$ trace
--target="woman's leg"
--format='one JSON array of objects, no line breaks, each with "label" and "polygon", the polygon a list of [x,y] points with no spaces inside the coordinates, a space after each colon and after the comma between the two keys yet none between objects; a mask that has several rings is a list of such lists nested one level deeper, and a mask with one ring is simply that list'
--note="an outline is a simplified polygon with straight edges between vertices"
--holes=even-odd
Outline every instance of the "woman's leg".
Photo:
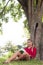
[{"label": "woman's leg", "polygon": [[22,55],[19,51],[15,53],[11,56],[11,57],[7,59],[4,63],[8,63],[11,62],[11,61],[16,59],[17,56],[19,61],[21,59],[26,59],[26,60],[30,59],[29,53],[28,55],[25,51]]},{"label": "woman's leg", "polygon": [[30,55],[25,52],[18,57],[19,61],[21,59],[29,60],[30,59]]},{"label": "woman's leg", "polygon": [[8,58],[5,62],[5,63],[9,62],[8,63],[12,61],[13,60],[15,60],[17,56],[21,56],[21,54],[18,50],[17,52],[13,54],[10,58]]}]

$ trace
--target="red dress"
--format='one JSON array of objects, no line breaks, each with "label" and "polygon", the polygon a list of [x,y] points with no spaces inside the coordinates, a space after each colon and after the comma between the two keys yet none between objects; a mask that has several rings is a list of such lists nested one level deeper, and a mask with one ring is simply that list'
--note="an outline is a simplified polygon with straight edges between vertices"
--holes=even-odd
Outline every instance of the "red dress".
[{"label": "red dress", "polygon": [[32,52],[32,48],[27,48],[27,47],[23,49],[29,54],[31,58],[35,58],[36,54],[36,49],[37,48],[33,47],[33,51]]}]

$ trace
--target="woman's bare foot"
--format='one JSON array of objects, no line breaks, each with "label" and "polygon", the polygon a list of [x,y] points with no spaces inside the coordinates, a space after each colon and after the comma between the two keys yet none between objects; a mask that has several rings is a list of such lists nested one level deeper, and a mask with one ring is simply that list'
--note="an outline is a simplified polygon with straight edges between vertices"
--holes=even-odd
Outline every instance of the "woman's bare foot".
[{"label": "woman's bare foot", "polygon": [[3,62],[3,64],[7,64],[11,62],[10,61],[7,61]]}]

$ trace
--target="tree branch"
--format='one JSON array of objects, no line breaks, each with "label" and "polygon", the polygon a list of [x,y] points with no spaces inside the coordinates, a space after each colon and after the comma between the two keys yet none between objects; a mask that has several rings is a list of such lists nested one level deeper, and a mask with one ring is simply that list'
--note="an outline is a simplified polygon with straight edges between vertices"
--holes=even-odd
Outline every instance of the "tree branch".
[{"label": "tree branch", "polygon": [[28,0],[18,0],[19,3],[23,6],[27,7],[28,5],[27,6]]},{"label": "tree branch", "polygon": [[23,9],[25,12],[25,14],[27,10],[28,12],[28,0],[18,0],[20,4],[21,4]]},{"label": "tree branch", "polygon": [[24,11],[26,15],[26,16],[28,20],[28,0],[19,0],[17,1],[21,4]]},{"label": "tree branch", "polygon": [[8,0],[8,1],[1,12],[0,11],[0,15],[3,14],[4,11],[10,0]]}]

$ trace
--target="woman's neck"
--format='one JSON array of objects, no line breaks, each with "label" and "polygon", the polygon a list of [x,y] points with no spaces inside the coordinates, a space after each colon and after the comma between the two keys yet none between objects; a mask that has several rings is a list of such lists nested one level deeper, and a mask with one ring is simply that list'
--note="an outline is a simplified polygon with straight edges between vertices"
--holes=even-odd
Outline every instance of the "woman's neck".
[{"label": "woman's neck", "polygon": [[28,45],[28,48],[32,48],[32,46],[29,47]]}]

